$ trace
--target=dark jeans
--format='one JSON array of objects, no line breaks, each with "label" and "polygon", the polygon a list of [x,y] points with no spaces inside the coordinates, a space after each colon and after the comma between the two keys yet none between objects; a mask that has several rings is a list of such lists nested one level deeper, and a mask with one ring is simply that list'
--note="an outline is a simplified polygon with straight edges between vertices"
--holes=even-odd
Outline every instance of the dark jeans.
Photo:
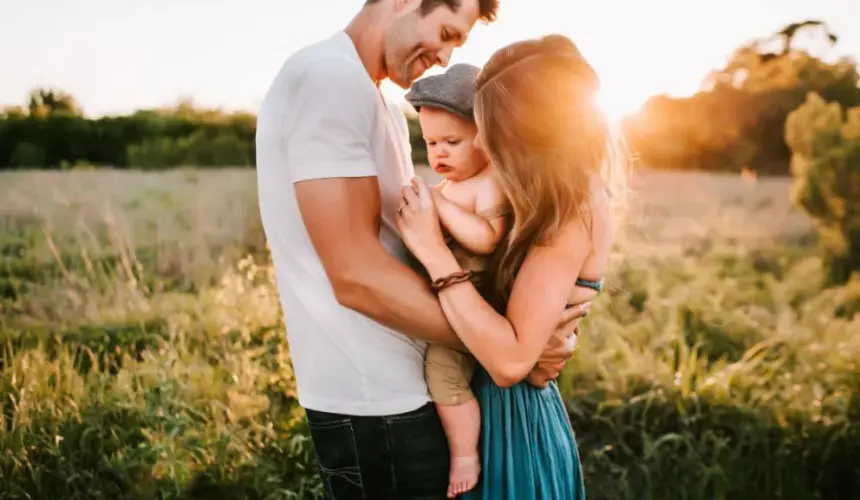
[{"label": "dark jeans", "polygon": [[336,500],[441,500],[446,498],[449,473],[449,452],[446,437],[434,405],[429,403],[417,410],[402,414],[377,417],[350,416],[307,410],[308,421],[328,499]]}]

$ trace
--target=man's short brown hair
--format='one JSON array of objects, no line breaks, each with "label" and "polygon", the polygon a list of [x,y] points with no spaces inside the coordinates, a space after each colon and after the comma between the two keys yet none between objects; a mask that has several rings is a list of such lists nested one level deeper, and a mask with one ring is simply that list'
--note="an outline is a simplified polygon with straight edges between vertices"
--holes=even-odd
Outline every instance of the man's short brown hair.
[{"label": "man's short brown hair", "polygon": [[[458,10],[461,4],[461,0],[422,0],[420,8],[422,15],[426,15],[440,6],[446,6],[454,12]],[[479,8],[479,18],[487,22],[494,22],[499,4],[499,0],[478,0]],[[370,4],[377,3],[381,0],[366,0],[365,4]]]}]

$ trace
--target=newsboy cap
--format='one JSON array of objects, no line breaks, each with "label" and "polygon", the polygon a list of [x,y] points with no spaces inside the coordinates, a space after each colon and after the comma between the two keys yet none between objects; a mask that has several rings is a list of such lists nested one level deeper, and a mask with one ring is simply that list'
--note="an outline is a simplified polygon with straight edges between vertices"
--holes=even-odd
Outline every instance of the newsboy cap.
[{"label": "newsboy cap", "polygon": [[478,67],[463,62],[450,66],[443,74],[429,76],[415,81],[405,98],[417,111],[423,106],[442,108],[470,121],[474,121],[473,106],[474,108],[475,81],[480,71]]}]

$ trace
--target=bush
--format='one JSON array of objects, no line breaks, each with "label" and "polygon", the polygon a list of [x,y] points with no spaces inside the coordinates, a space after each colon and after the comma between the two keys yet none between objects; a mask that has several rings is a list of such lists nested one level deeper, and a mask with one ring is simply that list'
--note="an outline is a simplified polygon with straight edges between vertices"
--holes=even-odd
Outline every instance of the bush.
[{"label": "bush", "polygon": [[[157,172],[19,172],[2,174],[0,197],[7,201],[0,216],[0,483],[0,499],[320,499],[323,494],[306,422],[299,406],[273,267],[269,263],[255,195],[256,177],[250,169]],[[860,500],[860,362],[860,275],[841,286],[826,287],[822,258],[809,254],[805,234],[813,229],[803,215],[787,213],[789,179],[765,179],[749,187],[741,179],[702,174],[642,172],[637,184],[645,218],[625,225],[602,292],[584,324],[580,347],[559,382],[578,441],[589,500],[808,500]]]},{"label": "bush", "polygon": [[[786,140],[792,152],[791,167],[795,180],[792,193],[793,201],[817,223],[822,247],[827,254],[831,280],[844,283],[854,271],[860,271],[860,107],[851,108],[844,113],[838,102],[827,103],[817,93],[809,93],[804,104],[791,113],[786,121]],[[847,120],[843,122],[843,114],[847,115]]]},{"label": "bush", "polygon": [[252,154],[251,147],[234,134],[229,132],[224,132],[211,136],[199,130],[189,136],[182,138],[175,139],[164,137],[148,139],[138,144],[130,145],[127,150],[127,158],[131,165],[148,169],[177,167],[185,165],[209,167],[214,166],[252,166]]},{"label": "bush", "polygon": [[183,157],[183,152],[178,140],[163,137],[159,137],[146,140],[140,143],[128,146],[126,155],[130,164],[139,167],[146,169],[165,168],[175,166],[179,164]]},{"label": "bush", "polygon": [[43,148],[35,144],[28,142],[21,142],[16,145],[11,154],[10,164],[15,167],[24,168],[40,168],[46,166],[46,154]]}]

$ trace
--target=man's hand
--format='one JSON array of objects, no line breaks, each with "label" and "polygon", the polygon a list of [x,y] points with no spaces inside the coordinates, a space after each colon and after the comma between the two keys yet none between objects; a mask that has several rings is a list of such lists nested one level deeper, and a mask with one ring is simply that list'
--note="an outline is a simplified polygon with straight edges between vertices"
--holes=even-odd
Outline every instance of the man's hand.
[{"label": "man's hand", "polygon": [[587,301],[566,309],[562,315],[558,328],[551,338],[538,361],[526,379],[532,385],[539,388],[543,388],[552,380],[556,379],[575,350],[575,336],[579,334],[579,324],[581,320],[587,313],[591,306],[591,301]]}]

